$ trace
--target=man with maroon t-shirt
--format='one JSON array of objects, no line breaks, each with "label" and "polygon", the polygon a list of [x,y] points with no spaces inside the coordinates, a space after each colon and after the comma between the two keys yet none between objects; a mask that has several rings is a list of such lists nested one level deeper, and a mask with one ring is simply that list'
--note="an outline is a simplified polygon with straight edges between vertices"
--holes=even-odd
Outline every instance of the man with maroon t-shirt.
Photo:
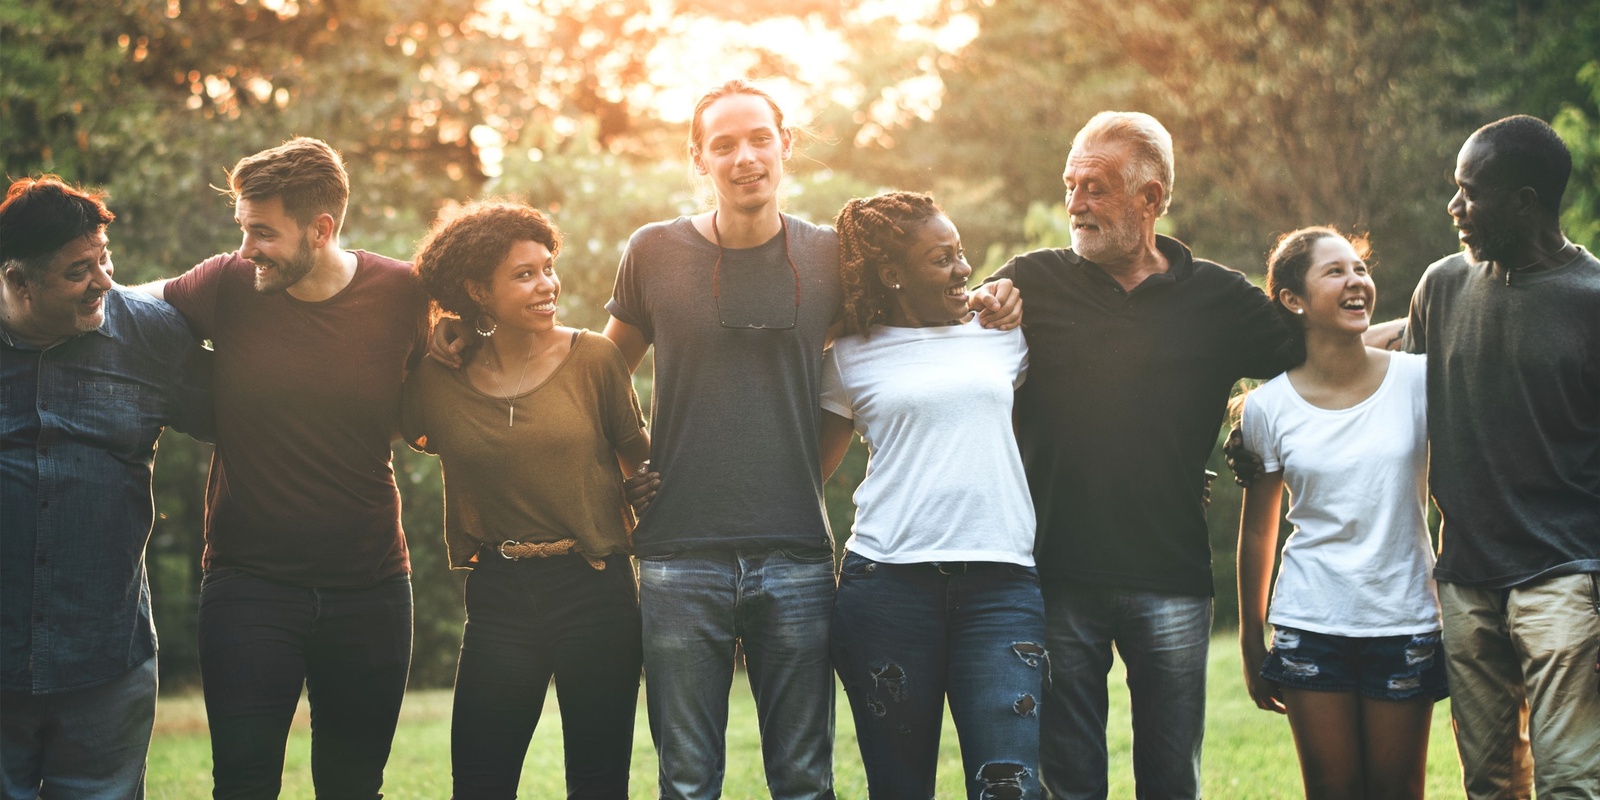
[{"label": "man with maroon t-shirt", "polygon": [[339,234],[348,198],[348,181],[340,156],[321,140],[299,138],[240,160],[230,174],[229,189],[244,238],[237,252],[212,257],[177,278],[142,287],[174,305],[216,350],[217,444],[209,476],[199,629],[202,677],[214,758],[215,797],[275,797],[280,789],[286,739],[303,684],[308,692],[313,717],[312,772],[318,797],[377,798],[408,674],[412,629],[408,556],[390,458],[403,378],[424,353],[427,301],[406,263],[369,253],[339,249]]}]

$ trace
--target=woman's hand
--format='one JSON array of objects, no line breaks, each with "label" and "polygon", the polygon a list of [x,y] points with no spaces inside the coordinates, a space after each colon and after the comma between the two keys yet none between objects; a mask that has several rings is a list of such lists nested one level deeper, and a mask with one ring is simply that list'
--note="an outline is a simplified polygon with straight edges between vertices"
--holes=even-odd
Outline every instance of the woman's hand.
[{"label": "woman's hand", "polygon": [[461,354],[477,335],[460,320],[452,317],[443,317],[435,324],[428,342],[428,356],[452,369],[459,369],[463,364]]},{"label": "woman's hand", "polygon": [[1281,686],[1261,676],[1259,670],[1266,656],[1264,649],[1259,658],[1253,658],[1246,654],[1244,669],[1247,688],[1252,699],[1260,709],[1281,714],[1287,713],[1283,700]]}]

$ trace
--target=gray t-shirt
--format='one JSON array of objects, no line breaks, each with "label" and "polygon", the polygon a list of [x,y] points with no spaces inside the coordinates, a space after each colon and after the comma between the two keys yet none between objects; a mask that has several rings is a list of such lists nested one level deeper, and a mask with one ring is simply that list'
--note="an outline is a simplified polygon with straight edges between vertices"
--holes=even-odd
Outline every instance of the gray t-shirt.
[{"label": "gray t-shirt", "polygon": [[1428,426],[1431,450],[1430,487],[1443,516],[1442,543],[1435,574],[1438,580],[1499,589],[1564,574],[1600,571],[1600,261],[1586,251],[1566,265],[1529,274],[1510,272],[1492,263],[1474,264],[1460,253],[1430,265],[1413,295],[1405,345],[1410,352],[1427,353]]},{"label": "gray t-shirt", "polygon": [[841,303],[836,232],[785,215],[788,253],[799,273],[799,306],[783,233],[757,248],[723,250],[718,271],[718,246],[701,235],[688,217],[644,226],[631,237],[620,264],[609,313],[638,329],[655,348],[651,419],[651,460],[662,481],[658,494],[633,534],[637,554],[649,557],[693,549],[832,547],[824,511],[818,446],[820,373],[826,333]]}]

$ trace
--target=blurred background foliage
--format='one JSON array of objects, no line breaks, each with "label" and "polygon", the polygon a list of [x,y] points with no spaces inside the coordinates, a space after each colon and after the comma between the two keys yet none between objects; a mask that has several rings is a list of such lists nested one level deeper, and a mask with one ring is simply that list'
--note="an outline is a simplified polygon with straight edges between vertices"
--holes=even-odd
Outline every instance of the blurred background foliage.
[{"label": "blurred background foliage", "polygon": [[[786,208],[816,222],[829,222],[846,198],[891,188],[934,192],[961,230],[976,268],[992,271],[1017,251],[1069,243],[1058,175],[1074,132],[1099,109],[1150,111],[1173,131],[1177,155],[1176,201],[1162,227],[1206,256],[1256,275],[1277,233],[1319,222],[1371,233],[1379,266],[1379,317],[1400,316],[1424,266],[1457,248],[1445,209],[1456,150],[1472,129],[1511,112],[1552,120],[1577,159],[1563,217],[1569,236],[1592,249],[1600,243],[1600,0],[504,0],[0,0],[0,158],[9,177],[49,172],[110,191],[118,278],[128,284],[173,275],[238,241],[225,201],[214,189],[237,158],[299,134],[324,138],[345,154],[354,183],[345,244],[405,258],[443,206],[489,195],[521,197],[549,210],[568,236],[560,261],[567,321],[599,329],[621,247],[637,226],[702,207],[683,154],[686,121],[698,92],[735,75],[758,78],[810,132],[790,164]],[[164,440],[156,478],[158,524],[149,553],[167,688],[195,682],[194,627],[207,449],[177,435]],[[445,569],[437,462],[401,449],[396,460],[415,572],[417,633],[413,677],[417,685],[449,685],[461,628],[460,576]],[[1225,479],[1216,485],[1211,511],[1220,626],[1230,625],[1238,493]],[[842,541],[852,515],[848,497],[866,468],[859,446],[827,487],[830,516]],[[649,371],[637,383],[648,403]]]}]

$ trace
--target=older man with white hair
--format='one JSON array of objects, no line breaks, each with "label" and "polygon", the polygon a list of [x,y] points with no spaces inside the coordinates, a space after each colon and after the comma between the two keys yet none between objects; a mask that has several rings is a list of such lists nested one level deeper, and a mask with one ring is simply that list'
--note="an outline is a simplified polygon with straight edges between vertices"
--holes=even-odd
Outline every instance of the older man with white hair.
[{"label": "older man with white hair", "polygon": [[1183,243],[1154,231],[1170,203],[1174,177],[1171,135],[1147,113],[1102,112],[1076,134],[1063,175],[1073,248],[1039,250],[1015,257],[993,277],[1012,279],[1029,301],[1030,379],[1017,394],[1017,434],[1037,513],[1036,557],[1045,599],[1051,682],[1041,713],[1041,779],[1048,797],[1103,798],[1107,797],[1106,682],[1114,647],[1125,663],[1133,713],[1135,774],[1138,797],[1199,798],[1206,672],[1213,591],[1208,531],[1204,514],[1205,466],[1223,420],[1231,387],[1241,377],[1267,377],[1283,370],[1285,330],[1264,294],[1238,272],[1195,257]]}]

